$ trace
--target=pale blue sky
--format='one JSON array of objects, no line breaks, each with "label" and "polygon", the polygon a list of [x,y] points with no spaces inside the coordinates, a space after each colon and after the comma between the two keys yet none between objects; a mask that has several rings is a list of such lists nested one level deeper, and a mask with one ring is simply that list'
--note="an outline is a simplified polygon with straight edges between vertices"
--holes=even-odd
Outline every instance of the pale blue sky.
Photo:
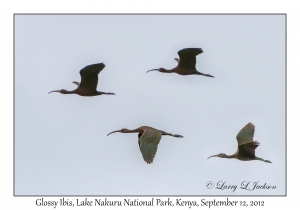
[{"label": "pale blue sky", "polygon": [[[40,15],[16,15],[15,21],[15,195],[285,195],[285,15],[97,15]],[[182,139],[163,136],[153,163],[149,165],[145,163],[139,150],[137,134],[117,134],[106,136],[111,131],[123,128],[134,129],[142,125],[146,125],[169,132],[184,135]],[[98,91],[115,92],[115,96],[82,97],[77,95],[47,94],[51,90],[63,89],[72,90],[76,87],[71,81],[80,81],[79,70],[88,64],[103,62],[107,65],[99,76]],[[256,150],[256,156],[272,161],[272,164],[256,161],[244,162],[232,159],[211,158],[207,160],[208,156],[220,153],[233,154],[237,148],[236,135],[247,122],[252,122],[256,127],[254,138],[262,144]],[[146,74],[147,70],[160,67],[170,69],[176,66],[177,51],[187,47],[201,47],[205,53],[197,56],[197,70],[216,76],[212,78],[198,76],[184,76],[154,72]],[[205,184],[209,181],[215,182],[224,181],[229,185],[238,185],[245,180],[276,185],[276,190],[263,190],[247,191],[239,189],[232,193],[228,190],[206,189]]]}]

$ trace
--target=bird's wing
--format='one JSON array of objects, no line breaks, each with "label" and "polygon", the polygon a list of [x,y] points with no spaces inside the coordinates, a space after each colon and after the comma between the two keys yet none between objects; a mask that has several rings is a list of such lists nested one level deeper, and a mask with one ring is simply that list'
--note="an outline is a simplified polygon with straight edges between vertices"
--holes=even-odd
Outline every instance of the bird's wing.
[{"label": "bird's wing", "polygon": [[78,86],[80,85],[80,83],[75,81],[72,82]]},{"label": "bird's wing", "polygon": [[183,68],[191,68],[196,70],[196,56],[203,52],[204,51],[200,48],[186,48],[179,51],[178,52],[179,58],[180,56],[180,61],[178,65]]},{"label": "bird's wing", "polygon": [[246,158],[248,157],[253,158],[255,157],[255,149],[259,146],[259,142],[255,141],[245,144],[241,145],[238,146],[238,156]]},{"label": "bird's wing", "polygon": [[152,163],[154,158],[156,154],[157,148],[161,138],[162,134],[160,131],[152,130],[144,130],[143,134],[140,136],[139,140],[139,144],[140,150],[144,159],[148,164]]},{"label": "bird's wing", "polygon": [[250,143],[254,140],[253,139],[255,128],[255,126],[250,122],[240,130],[236,137],[239,146],[245,144]]},{"label": "bird's wing", "polygon": [[105,66],[105,64],[103,63],[97,63],[99,64],[95,64],[89,65],[80,70],[81,80],[80,86],[78,87],[81,87],[85,89],[88,89],[92,91],[96,91],[97,86],[98,82],[98,75],[100,72]]}]

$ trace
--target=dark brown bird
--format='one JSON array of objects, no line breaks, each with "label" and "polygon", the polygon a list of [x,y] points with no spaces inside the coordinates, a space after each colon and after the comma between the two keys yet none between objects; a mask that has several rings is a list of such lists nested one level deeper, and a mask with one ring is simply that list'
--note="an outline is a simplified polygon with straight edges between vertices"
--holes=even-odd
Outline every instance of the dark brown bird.
[{"label": "dark brown bird", "polygon": [[104,63],[97,63],[99,64],[95,64],[89,65],[80,70],[81,79],[81,83],[76,82],[72,82],[78,86],[76,90],[70,91],[64,90],[64,89],[52,91],[48,93],[48,94],[52,92],[58,92],[64,94],[77,94],[81,96],[95,96],[104,94],[111,95],[115,95],[115,93],[109,93],[101,92],[96,90],[98,82],[98,74],[104,69],[105,65]]},{"label": "dark brown bird", "polygon": [[173,134],[147,126],[142,126],[138,128],[137,129],[131,130],[124,128],[123,129],[114,131],[108,134],[107,136],[111,134],[116,132],[127,133],[139,133],[138,136],[138,142],[140,150],[145,161],[148,164],[152,163],[154,158],[155,157],[158,145],[162,136],[163,135],[167,135],[175,137],[182,138],[183,136],[177,134]]},{"label": "dark brown bird", "polygon": [[178,52],[180,59],[176,58],[175,59],[178,63],[178,65],[174,68],[170,70],[167,70],[163,68],[149,70],[147,73],[151,71],[157,71],[165,73],[176,73],[182,75],[200,75],[210,77],[214,77],[214,76],[207,74],[202,73],[196,70],[196,56],[202,53],[204,51],[200,48],[186,48],[179,51]]},{"label": "dark brown bird", "polygon": [[229,158],[235,158],[239,160],[245,161],[256,160],[265,161],[263,162],[271,163],[271,161],[260,158],[255,156],[255,149],[259,146],[259,142],[253,140],[254,133],[255,129],[255,126],[250,122],[245,126],[243,127],[237,135],[236,137],[238,144],[238,148],[235,154],[231,155],[227,155],[223,153],[222,153],[208,157],[208,158],[212,157]]}]

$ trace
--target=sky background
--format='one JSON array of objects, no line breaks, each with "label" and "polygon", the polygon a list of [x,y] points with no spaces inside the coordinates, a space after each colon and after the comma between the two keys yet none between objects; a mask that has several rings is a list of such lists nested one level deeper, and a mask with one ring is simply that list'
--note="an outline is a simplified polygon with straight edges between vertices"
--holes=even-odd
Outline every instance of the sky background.
[{"label": "sky background", "polygon": [[[40,15],[15,15],[15,195],[285,195],[285,16],[281,15],[96,15]],[[163,136],[152,164],[145,163],[139,150],[137,134],[124,134],[118,133],[106,136],[111,131],[123,128],[134,129],[143,125],[182,135],[183,139]],[[86,65],[103,62],[107,65],[99,75],[98,91],[115,92],[115,96],[106,95],[91,97],[53,93],[48,95],[49,91],[61,89],[72,90],[76,88],[72,81],[80,81],[79,71]],[[256,149],[256,156],[272,161],[272,164],[256,161],[243,162],[234,159],[206,158],[221,152],[230,155],[237,151],[236,135],[248,122],[252,122],[256,127],[254,138],[262,144]],[[201,72],[211,74],[216,78],[197,76],[184,76],[154,72],[146,74],[147,70],[162,67],[170,69],[176,66],[177,51],[189,47],[201,47],[205,53],[198,55],[196,68]],[[234,193],[230,190],[207,189],[205,184],[211,180],[215,185],[220,181],[226,181],[226,185],[240,185],[244,181],[265,183],[276,186],[276,190],[256,190],[252,191],[237,189]]]}]

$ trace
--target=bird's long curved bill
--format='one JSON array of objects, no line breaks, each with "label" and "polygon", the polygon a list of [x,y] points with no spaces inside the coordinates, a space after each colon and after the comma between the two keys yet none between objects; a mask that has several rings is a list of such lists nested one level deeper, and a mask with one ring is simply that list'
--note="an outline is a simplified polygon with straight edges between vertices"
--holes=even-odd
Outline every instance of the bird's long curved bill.
[{"label": "bird's long curved bill", "polygon": [[55,91],[51,91],[47,94],[54,92],[60,92],[60,90],[53,90]]},{"label": "bird's long curved bill", "polygon": [[207,158],[208,159],[212,157],[217,157],[219,155],[213,155]]},{"label": "bird's long curved bill", "polygon": [[120,130],[115,130],[117,131],[113,131],[108,134],[107,135],[107,136],[113,133],[120,132]]},{"label": "bird's long curved bill", "polygon": [[145,73],[147,73],[151,71],[158,71],[160,69],[151,69],[153,70],[149,70]]}]

